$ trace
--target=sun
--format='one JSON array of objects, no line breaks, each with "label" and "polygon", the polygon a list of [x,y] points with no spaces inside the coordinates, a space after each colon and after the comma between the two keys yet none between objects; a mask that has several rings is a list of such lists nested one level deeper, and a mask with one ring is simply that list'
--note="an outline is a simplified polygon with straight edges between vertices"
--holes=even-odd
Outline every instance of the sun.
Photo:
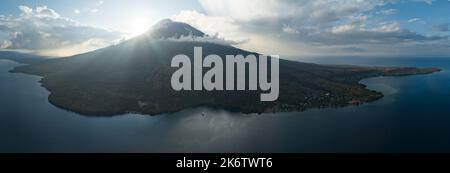
[{"label": "sun", "polygon": [[131,17],[127,28],[127,32],[132,36],[137,36],[142,34],[150,29],[150,22],[144,18],[140,17]]}]

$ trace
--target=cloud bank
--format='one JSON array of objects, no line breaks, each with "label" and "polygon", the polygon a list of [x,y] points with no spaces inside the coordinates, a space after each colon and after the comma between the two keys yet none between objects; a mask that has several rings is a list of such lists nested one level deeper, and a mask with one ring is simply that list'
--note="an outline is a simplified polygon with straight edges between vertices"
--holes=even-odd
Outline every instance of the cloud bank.
[{"label": "cloud bank", "polygon": [[[375,56],[420,56],[431,55],[450,56],[449,36],[444,34],[434,35],[424,35],[408,29],[404,29],[399,21],[391,20],[382,17],[396,13],[395,9],[386,9],[387,4],[400,3],[400,0],[306,0],[299,1],[287,0],[199,0],[204,9],[204,13],[196,11],[184,11],[172,17],[177,21],[186,22],[210,34],[217,34],[222,37],[234,40],[247,40],[240,47],[268,54],[294,55],[323,56],[359,55],[364,56],[368,55]],[[414,0],[425,5],[433,5],[433,0]],[[446,31],[446,25],[436,26],[435,30]],[[421,22],[422,20],[418,18],[408,22]]]},{"label": "cloud bank", "polygon": [[112,44],[122,38],[122,33],[108,30],[96,27],[83,25],[71,19],[63,17],[54,10],[44,6],[39,6],[33,9],[33,8],[26,6],[18,6],[21,13],[19,16],[0,16],[0,47],[3,49],[7,49],[30,50],[42,54],[60,56],[69,55],[92,50]]}]

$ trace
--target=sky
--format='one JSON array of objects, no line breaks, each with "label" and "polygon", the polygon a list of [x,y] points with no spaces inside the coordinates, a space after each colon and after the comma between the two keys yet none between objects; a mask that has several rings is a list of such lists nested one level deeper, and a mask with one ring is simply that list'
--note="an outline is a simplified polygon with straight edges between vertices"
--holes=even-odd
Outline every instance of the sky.
[{"label": "sky", "polygon": [[273,54],[291,56],[356,56],[429,57],[450,57],[450,0],[256,0],[109,0],[3,0],[0,9],[0,49],[22,51],[53,56],[66,56],[90,51],[120,42],[143,33],[160,20],[167,18],[177,21],[185,22],[207,33],[228,41],[237,47],[266,54]]}]

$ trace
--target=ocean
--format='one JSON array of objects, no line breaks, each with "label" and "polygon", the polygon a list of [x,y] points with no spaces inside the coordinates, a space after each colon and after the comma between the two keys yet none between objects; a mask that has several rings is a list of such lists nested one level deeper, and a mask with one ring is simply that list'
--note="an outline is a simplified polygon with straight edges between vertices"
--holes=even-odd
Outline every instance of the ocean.
[{"label": "ocean", "polygon": [[332,64],[343,64],[440,67],[445,71],[429,75],[398,77],[381,77],[366,79],[361,82],[370,88],[384,93],[385,97],[375,102],[361,105],[338,108],[312,109],[304,112],[257,114],[244,114],[203,107],[186,110],[176,113],[154,116],[130,114],[112,117],[88,117],[57,108],[49,103],[47,99],[49,92],[40,86],[40,77],[7,72],[20,64],[5,60],[0,60],[0,152],[156,152],[252,152],[335,153],[349,152],[354,153],[402,153],[406,152],[421,153],[450,152],[450,59],[440,58],[356,58],[312,59],[304,61]]}]

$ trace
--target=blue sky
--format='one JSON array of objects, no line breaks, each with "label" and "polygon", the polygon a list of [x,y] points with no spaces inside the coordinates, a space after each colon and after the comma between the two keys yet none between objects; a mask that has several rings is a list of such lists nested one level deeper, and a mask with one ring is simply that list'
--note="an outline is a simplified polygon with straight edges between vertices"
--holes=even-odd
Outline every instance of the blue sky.
[{"label": "blue sky", "polygon": [[[385,7],[386,8],[396,9],[396,13],[387,19],[402,21],[404,27],[418,32],[425,33],[425,34],[431,31],[433,25],[436,25],[450,22],[450,2],[446,0],[441,0],[439,1],[434,1],[432,5],[428,4],[426,5],[422,3],[409,3],[405,2],[396,4],[391,4]],[[419,18],[427,24],[419,22],[415,22],[409,23],[408,20],[416,18]]]},{"label": "blue sky", "polygon": [[89,51],[116,43],[121,40],[130,38],[144,32],[161,19],[167,18],[188,23],[208,33],[233,42],[238,47],[269,54],[313,56],[338,56],[347,55],[370,56],[450,56],[450,0],[305,0],[301,1],[283,0],[179,0],[63,0],[3,0],[0,9],[0,48],[6,50],[20,50],[52,55],[63,56]]}]

